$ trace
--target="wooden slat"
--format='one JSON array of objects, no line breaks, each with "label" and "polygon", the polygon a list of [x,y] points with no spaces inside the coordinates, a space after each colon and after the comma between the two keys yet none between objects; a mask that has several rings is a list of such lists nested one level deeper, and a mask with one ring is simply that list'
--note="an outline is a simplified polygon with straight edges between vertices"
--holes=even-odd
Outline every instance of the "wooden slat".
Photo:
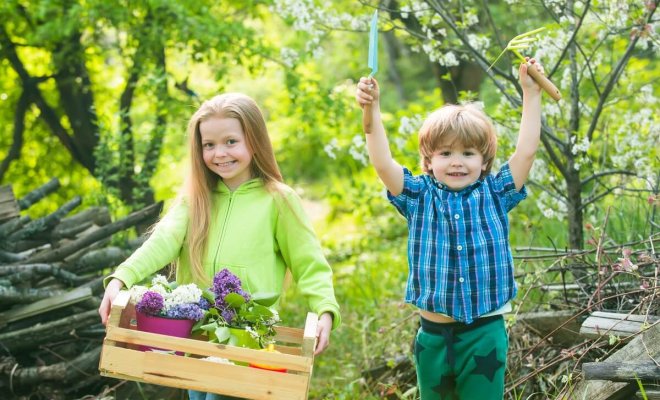
[{"label": "wooden slat", "polygon": [[[206,342],[205,338],[182,338],[137,331],[131,322],[135,317],[135,308],[129,301],[128,291],[121,291],[114,302],[108,322],[99,365],[101,375],[122,379],[254,399],[272,399],[276,400],[295,399],[306,400],[314,361],[313,348],[316,337],[317,315],[308,313],[305,330],[278,326],[275,349],[279,352],[268,352]],[[187,357],[158,352],[136,350],[138,344],[191,354]],[[286,369],[286,373],[248,367],[249,362]],[[227,359],[238,365],[216,363],[201,358],[210,356]],[[310,356],[304,356],[304,347],[308,347]]]},{"label": "wooden slat", "polygon": [[107,326],[106,340],[137,345],[145,345],[158,348],[205,356],[212,356],[224,358],[235,361],[250,363],[260,363],[302,372],[310,370],[312,361],[307,357],[301,357],[288,354],[280,354],[272,352],[264,352],[257,350],[202,341],[178,338],[170,336],[132,330],[111,326]]},{"label": "wooden slat", "polygon": [[314,313],[308,313],[307,316],[304,330],[302,348],[302,352],[303,356],[309,357],[313,357],[314,351],[315,350],[317,337],[316,336],[317,332],[318,316]]},{"label": "wooden slat", "polygon": [[279,342],[295,344],[302,344],[303,330],[298,328],[294,328],[281,326],[275,326],[276,335],[275,336],[275,340]]},{"label": "wooden slat", "polygon": [[125,379],[135,380],[160,385],[256,399],[305,399],[308,376],[289,373],[283,373],[252,368],[244,366],[225,364],[179,356],[149,352],[143,352],[118,348],[104,348],[103,364],[100,368],[101,375]]},{"label": "wooden slat", "polygon": [[580,335],[590,338],[597,338],[606,335],[613,335],[622,337],[626,337],[637,333],[659,320],[660,318],[653,316],[626,314],[622,314],[603,312],[594,312],[584,321],[580,329]]},{"label": "wooden slat", "polygon": [[[606,362],[618,362],[647,360],[649,356],[657,359],[660,355],[660,324],[655,324],[639,335],[634,338],[627,344],[618,351],[606,359]],[[605,400],[609,399],[613,396],[618,396],[625,395],[629,390],[629,384],[599,380],[582,380],[574,386],[568,398],[573,399]]]}]

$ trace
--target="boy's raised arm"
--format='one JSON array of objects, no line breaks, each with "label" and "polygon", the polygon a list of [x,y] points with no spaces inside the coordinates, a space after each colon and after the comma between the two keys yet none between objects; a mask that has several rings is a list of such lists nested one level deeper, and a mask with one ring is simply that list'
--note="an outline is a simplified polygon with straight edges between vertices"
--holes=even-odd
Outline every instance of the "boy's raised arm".
[{"label": "boy's raised arm", "polygon": [[366,134],[366,142],[370,160],[376,170],[379,177],[391,194],[395,196],[399,195],[403,189],[403,168],[392,157],[388,141],[382,121],[379,104],[379,87],[377,81],[373,78],[366,78],[362,77],[357,86],[356,99],[365,112],[371,112],[371,128],[372,132]]},{"label": "boy's raised arm", "polygon": [[540,140],[541,124],[541,88],[527,73],[527,68],[538,68],[540,72],[544,72],[542,66],[533,59],[530,59],[530,64],[522,63],[519,70],[521,84],[523,91],[523,96],[522,115],[519,134],[515,152],[509,160],[509,165],[516,188],[516,190],[520,190],[526,181],[530,172]]}]

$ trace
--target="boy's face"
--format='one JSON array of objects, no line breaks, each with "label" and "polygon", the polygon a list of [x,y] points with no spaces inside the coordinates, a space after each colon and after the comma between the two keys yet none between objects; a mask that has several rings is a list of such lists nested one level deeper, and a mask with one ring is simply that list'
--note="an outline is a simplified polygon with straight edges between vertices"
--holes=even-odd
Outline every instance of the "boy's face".
[{"label": "boy's face", "polygon": [[462,189],[477,181],[486,167],[482,153],[475,148],[469,147],[465,147],[457,141],[453,143],[447,144],[443,143],[433,154],[430,161],[430,165],[427,165],[427,169],[431,170],[436,179],[451,189],[457,191]]}]

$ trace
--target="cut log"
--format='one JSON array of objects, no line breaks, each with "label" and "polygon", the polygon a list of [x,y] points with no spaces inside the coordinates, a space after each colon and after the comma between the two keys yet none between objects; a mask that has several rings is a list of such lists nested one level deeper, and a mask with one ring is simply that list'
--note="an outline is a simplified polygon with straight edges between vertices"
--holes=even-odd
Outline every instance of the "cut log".
[{"label": "cut log", "polygon": [[12,286],[0,286],[0,304],[6,305],[19,304],[26,304],[65,293],[64,291],[58,290],[23,288],[16,288]]},{"label": "cut log", "polygon": [[98,241],[110,236],[115,233],[121,231],[137,224],[147,219],[159,214],[162,206],[162,202],[147,207],[141,210],[137,211],[122,219],[111,224],[105,226],[90,234],[62,247],[48,251],[38,253],[29,258],[25,262],[33,263],[55,261],[60,260],[73,253]]},{"label": "cut log", "polygon": [[12,188],[10,185],[0,186],[0,222],[6,221],[10,219],[18,217],[20,212],[17,201],[16,202]]},{"label": "cut log", "polygon": [[[649,360],[649,356],[655,358],[660,357],[660,324],[655,324],[641,334],[634,338],[618,351],[607,358],[607,362],[627,362],[642,360]],[[574,387],[568,398],[573,399],[605,400],[616,399],[629,399],[637,389],[633,385],[626,383],[614,382],[603,380],[581,380]]]},{"label": "cut log", "polygon": [[56,178],[52,178],[49,182],[30,192],[18,201],[19,208],[22,210],[26,209],[49,194],[55,191],[60,188],[60,181]]},{"label": "cut log", "polygon": [[640,390],[636,394],[636,398],[642,400],[660,400],[660,389],[654,389],[658,387],[658,385],[651,385],[650,386],[655,388],[649,389],[646,387],[650,385],[644,385],[645,390],[643,395]]},{"label": "cut log", "polygon": [[47,230],[50,230],[59,223],[62,218],[82,203],[81,197],[77,196],[76,197],[59,208],[54,212],[46,216],[33,221],[28,224],[21,229],[11,234],[8,238],[9,241],[16,241],[31,237]]},{"label": "cut log", "polygon": [[106,207],[93,207],[63,219],[60,222],[53,230],[51,237],[54,240],[58,240],[64,238],[73,239],[80,233],[86,230],[92,225],[103,226],[111,223],[110,213]]},{"label": "cut log", "polygon": [[[31,218],[28,216],[21,216],[23,217],[14,218],[3,223],[0,227],[0,239],[3,239],[15,231],[19,229],[26,224],[30,222]],[[0,243],[2,244],[0,247],[4,247],[5,240],[3,240]]]},{"label": "cut log", "polygon": [[656,322],[660,320],[660,317],[620,313],[600,312],[594,312],[584,321],[580,329],[580,335],[589,338],[598,338],[604,335],[613,335],[624,339],[641,331]]},{"label": "cut log", "polygon": [[[99,361],[101,348],[100,346],[83,353],[72,360],[46,366],[32,367],[22,367],[19,365],[6,372],[11,372],[12,380],[13,388],[30,387],[38,385],[44,381],[58,381],[61,383],[71,383],[82,377],[90,375],[88,371],[92,371]],[[5,387],[3,392],[8,393],[10,387]],[[0,364],[0,370],[4,370],[8,368]]]},{"label": "cut log", "polygon": [[36,315],[56,309],[68,306],[88,299],[92,297],[92,290],[89,288],[79,288],[58,296],[41,300],[28,305],[14,308],[8,311],[0,313],[0,329],[8,323]]},{"label": "cut log", "polygon": [[618,382],[634,382],[638,379],[643,381],[648,380],[660,380],[660,368],[653,361],[633,362],[605,362],[592,362],[583,364],[582,368],[586,379],[591,380],[597,379]]},{"label": "cut log", "polygon": [[73,272],[80,273],[96,271],[106,268],[115,267],[125,260],[130,255],[131,251],[119,248],[120,247],[111,246],[100,249],[91,251],[79,258],[72,267],[67,267],[67,269]]},{"label": "cut log", "polygon": [[59,264],[29,264],[33,268],[23,269],[17,268],[18,271],[10,275],[2,277],[13,285],[23,282],[31,282],[44,277],[50,277],[60,282],[64,282],[70,285],[75,286],[82,283],[87,278],[82,278],[75,274],[64,269]]},{"label": "cut log", "polygon": [[39,323],[31,327],[12,331],[6,333],[0,334],[0,349],[14,353],[28,349],[37,348],[42,344],[54,342],[70,338],[75,330],[81,328],[87,328],[95,324],[100,324],[100,317],[97,310],[95,309],[72,315],[68,317],[45,323]]}]

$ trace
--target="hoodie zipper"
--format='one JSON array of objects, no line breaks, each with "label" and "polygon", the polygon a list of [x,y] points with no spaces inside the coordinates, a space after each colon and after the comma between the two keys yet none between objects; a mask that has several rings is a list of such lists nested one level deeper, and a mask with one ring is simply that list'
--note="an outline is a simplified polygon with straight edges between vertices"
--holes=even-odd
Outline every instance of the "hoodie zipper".
[{"label": "hoodie zipper", "polygon": [[233,204],[233,199],[236,193],[237,192],[233,191],[229,193],[229,203],[227,209],[223,218],[222,229],[218,242],[218,244],[214,258],[213,265],[214,270],[214,274],[218,272],[218,260],[220,249],[224,241],[225,235],[227,228],[229,218]]}]

